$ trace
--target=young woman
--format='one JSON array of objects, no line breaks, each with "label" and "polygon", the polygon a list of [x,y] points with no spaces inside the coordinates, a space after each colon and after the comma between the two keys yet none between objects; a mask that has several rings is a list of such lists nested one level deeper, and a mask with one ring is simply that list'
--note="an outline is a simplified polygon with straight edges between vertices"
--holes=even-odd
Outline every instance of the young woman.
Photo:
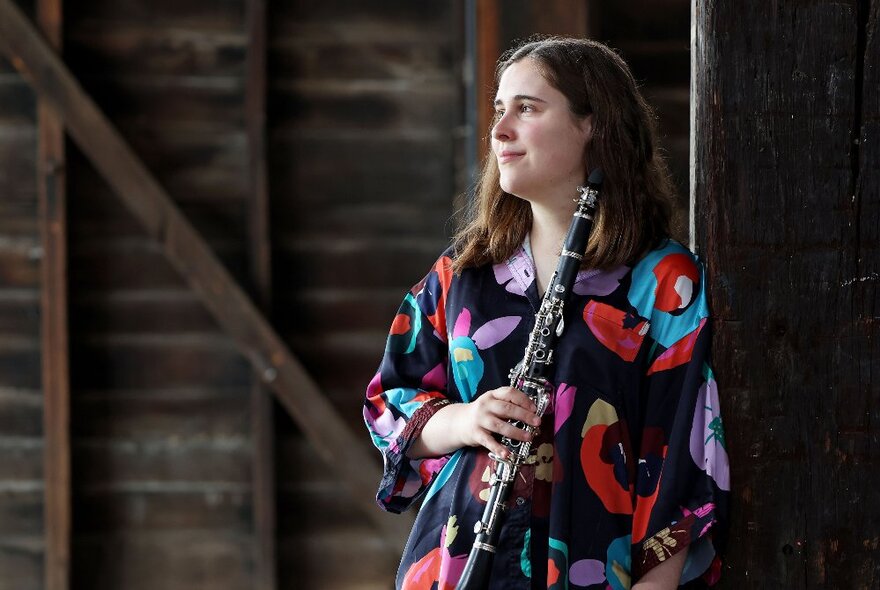
[{"label": "young woman", "polygon": [[[380,507],[398,513],[418,500],[423,502],[396,575],[398,589],[455,588],[474,541],[473,529],[485,506],[493,464],[487,453],[506,454],[498,435],[531,442],[534,455],[519,472],[492,567],[490,588],[551,588],[638,589],[712,586],[717,582],[730,481],[716,385],[708,364],[710,336],[703,269],[695,256],[669,237],[671,189],[666,166],[658,153],[654,119],[623,60],[603,44],[587,40],[551,38],[525,44],[500,59],[491,144],[470,220],[426,276],[406,296],[393,322],[380,369],[368,387],[363,416],[386,465],[377,498]],[[531,399],[509,385],[508,372],[521,359],[544,291],[553,274],[575,207],[578,187],[595,167],[604,171],[604,184],[590,242],[565,311],[565,329],[555,348],[554,392],[550,409],[539,419]],[[509,424],[509,419],[540,427],[535,437]]]}]

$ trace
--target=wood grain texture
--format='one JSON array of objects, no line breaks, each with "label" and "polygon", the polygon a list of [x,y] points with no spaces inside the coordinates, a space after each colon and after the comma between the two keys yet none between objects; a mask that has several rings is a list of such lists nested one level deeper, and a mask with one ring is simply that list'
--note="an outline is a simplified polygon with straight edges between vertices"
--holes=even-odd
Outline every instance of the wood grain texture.
[{"label": "wood grain texture", "polygon": [[372,498],[378,475],[374,461],[320,393],[316,385],[202,240],[174,206],[168,196],[65,68],[38,37],[22,15],[8,0],[0,1],[0,46],[65,120],[74,140],[143,224],[146,232],[160,243],[177,270],[203,299],[225,330],[232,334],[246,356],[312,440],[324,460],[339,471],[340,483],[352,490],[352,502],[361,506],[366,516],[397,542],[408,527],[404,519],[389,520],[377,515]]},{"label": "wood grain texture", "polygon": [[876,250],[880,217],[877,165],[879,139],[877,123],[878,3],[865,1],[786,4],[700,1],[695,4],[695,102],[694,203],[697,246],[707,265],[715,323],[716,366],[730,445],[734,499],[729,555],[723,576],[725,588],[873,588],[880,584],[880,524],[875,481],[864,476],[878,465],[880,402],[877,313],[880,297]]}]

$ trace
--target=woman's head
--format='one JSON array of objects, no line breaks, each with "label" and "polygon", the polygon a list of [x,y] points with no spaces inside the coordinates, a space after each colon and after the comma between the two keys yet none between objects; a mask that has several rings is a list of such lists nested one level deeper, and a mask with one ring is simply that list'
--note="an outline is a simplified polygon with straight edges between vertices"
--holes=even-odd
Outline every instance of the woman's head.
[{"label": "woman's head", "polygon": [[[658,152],[656,126],[652,111],[641,95],[625,62],[606,45],[590,40],[552,37],[528,42],[504,54],[496,67],[496,82],[509,79],[504,74],[516,64],[515,74],[526,69],[536,69],[550,86],[566,98],[573,126],[581,125],[587,137],[582,153],[576,155],[583,164],[583,176],[596,167],[602,168],[605,178],[599,211],[584,261],[585,266],[605,268],[632,261],[670,233],[671,202],[673,191],[665,162]],[[490,151],[486,158],[468,223],[455,237],[459,254],[456,268],[506,260],[522,242],[531,224],[530,203],[503,190],[497,157]],[[497,127],[493,132],[493,141],[499,140]],[[571,188],[572,198],[576,195],[574,184]],[[495,123],[505,122],[503,114]]]}]

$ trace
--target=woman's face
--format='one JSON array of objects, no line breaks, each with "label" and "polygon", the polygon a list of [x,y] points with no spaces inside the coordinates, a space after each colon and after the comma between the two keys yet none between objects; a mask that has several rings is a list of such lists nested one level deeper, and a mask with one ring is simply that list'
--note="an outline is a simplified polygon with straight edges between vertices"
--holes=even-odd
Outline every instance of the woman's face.
[{"label": "woman's face", "polygon": [[578,121],[570,111],[568,100],[560,91],[550,85],[541,73],[534,59],[525,58],[509,66],[501,76],[495,102],[496,122],[492,130],[492,148],[499,166],[501,187],[504,191],[529,201],[549,203],[548,199],[574,198],[577,186],[585,182],[584,151],[592,132],[592,115]]}]

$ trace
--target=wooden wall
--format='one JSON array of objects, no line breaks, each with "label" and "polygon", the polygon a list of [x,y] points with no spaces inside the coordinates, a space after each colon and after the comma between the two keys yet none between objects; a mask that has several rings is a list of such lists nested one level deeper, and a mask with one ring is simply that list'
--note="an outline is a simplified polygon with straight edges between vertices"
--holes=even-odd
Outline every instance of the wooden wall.
[{"label": "wooden wall", "polygon": [[[376,369],[390,322],[405,291],[421,277],[449,239],[454,200],[464,191],[463,2],[297,1],[268,4],[268,151],[272,260],[272,322],[338,410],[369,446],[360,415],[363,390]],[[70,145],[67,159],[73,458],[73,587],[93,589],[253,588],[256,576],[252,481],[251,370],[197,299],[80,152]],[[95,0],[66,7],[64,23],[64,60],[241,284],[250,287],[248,150],[245,111],[247,33],[245,0]],[[40,370],[40,249],[36,187],[36,101],[33,92],[7,62],[0,63],[0,590],[43,589],[43,445]],[[388,588],[400,553],[388,551],[366,518],[349,506],[334,479],[284,411],[277,410],[278,587]],[[619,47],[657,105],[681,181],[686,75],[686,32],[678,20],[687,2],[666,0],[658,6],[642,2],[632,9],[601,1],[572,8],[565,2],[507,2],[497,5],[498,47],[534,32],[586,33]]]},{"label": "wooden wall", "polygon": [[[378,365],[390,323],[405,292],[423,276],[447,243],[453,198],[462,189],[454,184],[461,157],[458,125],[462,125],[460,13],[459,2],[363,1],[345,0],[329,3],[300,1],[274,4],[270,30],[270,129],[272,232],[274,248],[274,324],[309,368],[340,413],[370,446],[362,417],[363,392]],[[383,549],[360,515],[351,511],[329,475],[323,472],[286,416],[280,415],[278,467],[281,587],[296,587],[303,578],[320,581],[322,588],[390,588],[404,541],[395,554]]]},{"label": "wooden wall", "polygon": [[[249,415],[250,369],[165,258],[161,247],[144,233],[93,168],[75,149],[69,150],[69,185],[73,486],[73,588],[244,588],[252,585],[251,444]],[[245,42],[242,2],[148,2],[124,0],[120,2],[94,2],[67,8],[65,23],[65,59],[70,68],[235,276],[245,283],[247,253],[245,215],[247,160],[243,115]]]},{"label": "wooden wall", "polygon": [[[269,108],[275,324],[352,426],[367,437],[360,417],[363,391],[377,365],[389,323],[401,297],[445,245],[455,188],[460,113],[460,12],[456,2],[425,10],[406,2],[296,3],[270,5]],[[76,588],[252,588],[254,581],[250,409],[251,370],[230,342],[83,156],[71,146],[67,164],[69,199],[74,533],[72,586]],[[65,16],[65,61],[240,282],[248,283],[247,202],[249,196],[244,108],[246,39],[243,2],[150,2],[128,0],[69,6]],[[1,64],[0,88],[0,386],[0,588],[43,588],[42,454],[39,323],[40,254],[35,182],[36,122],[34,93],[5,61]],[[332,476],[283,412],[277,412],[279,587],[387,588],[399,555],[387,551],[363,516],[349,507]]]}]

